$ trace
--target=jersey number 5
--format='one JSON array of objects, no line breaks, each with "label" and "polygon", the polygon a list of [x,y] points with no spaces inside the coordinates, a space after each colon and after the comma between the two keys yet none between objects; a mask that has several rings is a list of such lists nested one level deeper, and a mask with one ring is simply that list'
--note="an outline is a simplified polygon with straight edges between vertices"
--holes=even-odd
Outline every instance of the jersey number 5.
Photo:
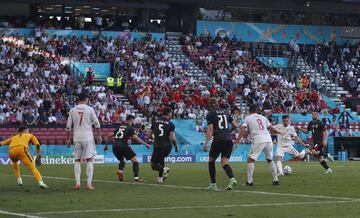
[{"label": "jersey number 5", "polygon": [[224,126],[227,130],[228,126],[228,123],[226,115],[218,115],[219,119],[218,124],[219,129],[224,129]]},{"label": "jersey number 5", "polygon": [[81,126],[83,118],[84,112],[78,112],[78,113],[80,116],[79,126]]},{"label": "jersey number 5", "polygon": [[159,136],[164,136],[164,133],[163,124],[159,124],[158,127],[158,128],[160,132]]}]

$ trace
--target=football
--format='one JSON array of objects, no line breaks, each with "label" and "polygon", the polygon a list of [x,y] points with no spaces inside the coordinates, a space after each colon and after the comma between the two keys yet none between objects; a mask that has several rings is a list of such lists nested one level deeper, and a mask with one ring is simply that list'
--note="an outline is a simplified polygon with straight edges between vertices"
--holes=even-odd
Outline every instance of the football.
[{"label": "football", "polygon": [[291,175],[292,171],[292,168],[289,166],[285,166],[283,170],[284,174],[287,175]]}]

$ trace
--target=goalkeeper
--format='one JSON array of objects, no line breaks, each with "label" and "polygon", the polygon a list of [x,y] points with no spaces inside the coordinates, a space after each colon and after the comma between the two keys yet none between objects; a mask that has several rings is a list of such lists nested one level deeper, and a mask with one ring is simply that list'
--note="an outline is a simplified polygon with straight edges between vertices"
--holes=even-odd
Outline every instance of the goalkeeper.
[{"label": "goalkeeper", "polygon": [[19,160],[30,170],[39,184],[40,189],[48,189],[49,187],[42,181],[42,177],[36,167],[34,161],[29,152],[29,141],[36,146],[36,151],[37,155],[36,160],[36,165],[41,165],[40,144],[37,138],[33,135],[29,133],[29,129],[24,126],[18,129],[18,134],[0,142],[0,146],[9,145],[9,156],[12,162],[12,166],[14,171],[17,178],[17,182],[19,186],[22,186],[23,184],[21,177],[20,178]]}]

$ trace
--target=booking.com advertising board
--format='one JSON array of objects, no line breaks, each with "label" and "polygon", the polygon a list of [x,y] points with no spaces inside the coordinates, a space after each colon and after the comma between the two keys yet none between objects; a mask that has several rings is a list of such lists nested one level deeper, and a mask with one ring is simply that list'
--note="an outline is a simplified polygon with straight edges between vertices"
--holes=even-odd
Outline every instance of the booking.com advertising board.
[{"label": "booking.com advertising board", "polygon": [[[74,159],[72,155],[72,148],[67,148],[67,146],[59,145],[41,145],[42,164],[54,164],[61,165],[74,164]],[[166,163],[199,163],[208,161],[208,153],[203,151],[192,154],[187,154],[181,150],[182,146],[180,146],[180,153],[175,153],[174,150],[171,153],[165,160]],[[115,164],[119,162],[113,154],[111,146],[109,146],[109,150],[105,152],[103,150],[103,145],[97,146],[97,151],[98,155],[94,157],[94,162],[97,164]],[[239,146],[234,152],[231,157],[230,162],[246,162],[250,146],[249,144],[239,145]],[[152,149],[143,149],[143,146],[133,145],[132,147],[137,155],[139,162],[144,163],[151,163],[151,157]],[[0,149],[0,165],[12,164],[8,156],[8,146],[2,146]],[[35,157],[35,147],[30,145],[30,153]],[[265,157],[263,153],[258,160],[261,161],[265,161]],[[290,159],[290,156],[285,156],[286,161]],[[220,156],[217,160],[219,162],[220,160]]]}]

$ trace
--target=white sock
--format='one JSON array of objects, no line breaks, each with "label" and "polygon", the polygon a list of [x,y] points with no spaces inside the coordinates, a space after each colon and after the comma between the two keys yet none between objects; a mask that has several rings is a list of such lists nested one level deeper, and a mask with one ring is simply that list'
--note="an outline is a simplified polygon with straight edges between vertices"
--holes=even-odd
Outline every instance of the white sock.
[{"label": "white sock", "polygon": [[81,165],[80,161],[75,161],[74,169],[76,182],[77,185],[80,184],[81,172]]},{"label": "white sock", "polygon": [[277,170],[276,166],[274,162],[275,161],[271,161],[269,164],[272,174],[273,178],[273,181],[278,181]]},{"label": "white sock", "polygon": [[281,174],[283,174],[282,164],[283,163],[279,160],[276,161],[277,172]]},{"label": "white sock", "polygon": [[23,184],[22,179],[23,178],[19,177],[17,179],[17,183],[19,184]]},{"label": "white sock", "polygon": [[247,166],[247,178],[248,176],[247,182],[251,184],[252,182],[253,184],[253,177],[254,167],[254,163],[248,163]]},{"label": "white sock", "polygon": [[92,161],[87,161],[86,171],[87,175],[87,184],[90,185],[92,184],[93,172],[93,161],[91,160]]},{"label": "white sock", "polygon": [[305,157],[306,153],[305,149],[303,149],[299,154],[297,157],[301,158],[301,159]]}]

